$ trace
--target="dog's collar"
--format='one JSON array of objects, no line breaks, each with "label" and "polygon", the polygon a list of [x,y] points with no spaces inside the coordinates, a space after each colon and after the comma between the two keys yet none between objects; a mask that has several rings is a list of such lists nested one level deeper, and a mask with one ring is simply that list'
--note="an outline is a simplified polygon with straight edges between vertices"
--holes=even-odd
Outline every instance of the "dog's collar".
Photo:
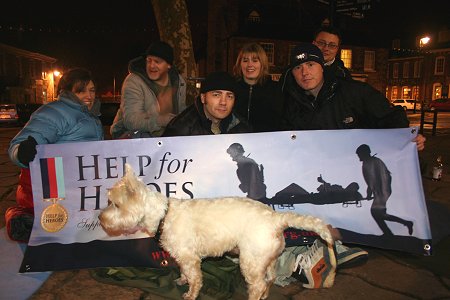
[{"label": "dog's collar", "polygon": [[156,235],[159,236],[162,234],[164,225],[165,217],[160,221],[158,228],[157,229]]}]

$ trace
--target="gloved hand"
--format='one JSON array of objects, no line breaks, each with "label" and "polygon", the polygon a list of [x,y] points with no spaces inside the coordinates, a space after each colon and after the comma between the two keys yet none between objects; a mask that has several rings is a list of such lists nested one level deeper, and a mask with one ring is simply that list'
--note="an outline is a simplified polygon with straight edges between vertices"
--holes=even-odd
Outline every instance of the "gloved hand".
[{"label": "gloved hand", "polygon": [[27,166],[28,166],[30,161],[34,160],[36,153],[37,153],[36,148],[37,143],[35,139],[31,136],[28,136],[27,140],[22,141],[19,145],[18,150],[17,157],[18,155],[18,160],[23,164]]}]

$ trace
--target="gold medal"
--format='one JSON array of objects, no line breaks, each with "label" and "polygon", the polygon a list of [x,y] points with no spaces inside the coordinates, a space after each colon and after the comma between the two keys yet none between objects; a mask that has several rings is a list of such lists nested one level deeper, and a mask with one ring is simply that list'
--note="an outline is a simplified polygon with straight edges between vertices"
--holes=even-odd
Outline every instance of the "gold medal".
[{"label": "gold medal", "polygon": [[42,228],[48,232],[55,232],[59,231],[64,227],[68,220],[68,215],[67,211],[63,206],[56,203],[54,203],[43,210],[41,217],[41,224]]}]

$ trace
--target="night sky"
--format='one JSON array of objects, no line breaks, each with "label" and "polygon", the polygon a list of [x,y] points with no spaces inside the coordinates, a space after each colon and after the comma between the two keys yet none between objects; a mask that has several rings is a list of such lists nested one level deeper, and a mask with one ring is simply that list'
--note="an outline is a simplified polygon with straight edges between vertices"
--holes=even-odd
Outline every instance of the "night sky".
[{"label": "night sky", "polygon": [[[98,0],[66,2],[56,1],[26,1],[17,0],[4,2],[0,11],[0,42],[23,49],[44,54],[58,59],[58,64],[63,68],[82,66],[91,70],[97,77],[99,91],[112,90],[114,77],[118,88],[127,72],[127,65],[129,60],[143,53],[151,41],[158,39],[159,35],[154,18],[150,0],[110,1]],[[372,9],[366,12],[365,18],[360,20],[351,20],[345,25],[365,30],[376,39],[384,38],[389,42],[394,36],[407,36],[413,33],[440,29],[445,25],[450,28],[450,0],[430,0],[426,1],[412,0],[407,1],[393,0],[373,0]],[[207,0],[187,0],[195,50],[205,48],[207,12],[206,7]],[[308,9],[311,2],[318,4],[316,0],[288,1],[281,5],[288,3],[301,3],[304,9],[304,16],[314,19],[316,11]],[[250,7],[255,3],[281,3],[280,0],[241,0]],[[282,15],[279,22],[285,22]]]}]

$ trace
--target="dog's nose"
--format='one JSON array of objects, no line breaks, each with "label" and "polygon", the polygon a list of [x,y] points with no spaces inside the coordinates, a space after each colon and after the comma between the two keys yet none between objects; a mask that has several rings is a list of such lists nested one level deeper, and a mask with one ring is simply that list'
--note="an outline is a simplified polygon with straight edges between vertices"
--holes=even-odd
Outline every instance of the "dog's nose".
[{"label": "dog's nose", "polygon": [[109,198],[107,203],[109,207],[112,203],[112,202]]}]

